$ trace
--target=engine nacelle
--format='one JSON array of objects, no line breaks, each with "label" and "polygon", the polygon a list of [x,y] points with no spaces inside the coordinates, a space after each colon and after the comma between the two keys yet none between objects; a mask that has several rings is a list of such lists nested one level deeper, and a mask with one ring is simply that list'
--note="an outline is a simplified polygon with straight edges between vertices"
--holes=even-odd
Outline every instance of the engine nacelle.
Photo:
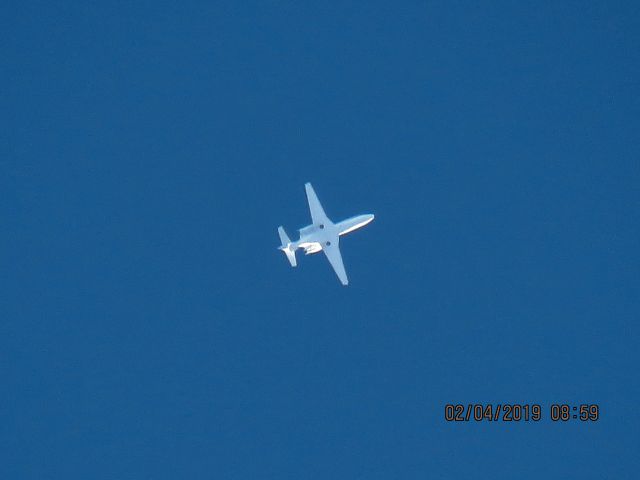
[{"label": "engine nacelle", "polygon": [[307,255],[319,252],[322,250],[321,246],[318,244],[314,244],[310,245],[304,249],[305,253],[305,255]]}]

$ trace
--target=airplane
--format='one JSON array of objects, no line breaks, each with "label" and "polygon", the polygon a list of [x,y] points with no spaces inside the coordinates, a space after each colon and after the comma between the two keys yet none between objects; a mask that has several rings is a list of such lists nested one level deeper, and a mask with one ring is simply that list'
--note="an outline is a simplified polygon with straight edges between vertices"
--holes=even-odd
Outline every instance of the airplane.
[{"label": "airplane", "polygon": [[282,225],[277,228],[282,245],[277,248],[284,252],[292,267],[297,267],[296,250],[300,248],[304,250],[306,256],[323,251],[342,284],[345,286],[349,283],[339,248],[339,237],[364,226],[371,222],[374,218],[373,214],[358,215],[339,222],[335,224],[327,217],[311,184],[306,182],[305,188],[311,216],[312,224],[299,229],[299,241],[291,242]]}]

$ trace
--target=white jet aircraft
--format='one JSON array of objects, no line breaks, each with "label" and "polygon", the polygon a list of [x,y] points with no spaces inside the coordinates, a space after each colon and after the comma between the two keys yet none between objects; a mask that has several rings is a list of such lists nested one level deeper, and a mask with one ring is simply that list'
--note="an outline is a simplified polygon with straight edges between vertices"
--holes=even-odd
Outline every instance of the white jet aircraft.
[{"label": "white jet aircraft", "polygon": [[305,187],[312,220],[313,223],[299,230],[299,241],[291,242],[282,226],[277,227],[282,245],[279,247],[286,255],[292,267],[297,265],[295,253],[298,248],[304,249],[306,255],[323,251],[343,285],[348,285],[348,280],[339,248],[339,237],[364,226],[374,220],[374,215],[370,214],[356,216],[334,224],[326,215],[311,184],[306,182]]}]

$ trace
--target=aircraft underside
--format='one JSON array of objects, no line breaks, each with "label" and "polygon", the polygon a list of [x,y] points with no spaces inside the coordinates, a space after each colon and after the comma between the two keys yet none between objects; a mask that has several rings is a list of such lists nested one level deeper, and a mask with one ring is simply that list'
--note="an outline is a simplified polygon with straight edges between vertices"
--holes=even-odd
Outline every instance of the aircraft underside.
[{"label": "aircraft underside", "polygon": [[370,214],[352,217],[334,224],[326,215],[310,183],[306,183],[305,187],[312,220],[312,224],[300,229],[300,239],[296,242],[291,242],[282,226],[278,227],[278,231],[281,241],[279,249],[285,253],[290,263],[294,268],[297,264],[295,253],[298,248],[302,248],[306,255],[317,253],[323,251],[338,277],[343,285],[348,285],[348,280],[339,248],[339,237],[364,226],[373,220],[374,216]]}]

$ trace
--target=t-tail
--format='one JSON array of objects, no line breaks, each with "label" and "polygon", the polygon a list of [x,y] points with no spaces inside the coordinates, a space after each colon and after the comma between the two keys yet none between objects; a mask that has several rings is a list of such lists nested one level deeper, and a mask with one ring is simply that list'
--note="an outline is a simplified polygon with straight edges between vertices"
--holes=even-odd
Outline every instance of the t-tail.
[{"label": "t-tail", "polygon": [[285,253],[292,267],[297,267],[297,262],[295,254],[295,247],[293,247],[291,242],[283,227],[279,225],[278,230],[281,242],[281,246],[278,248]]}]

